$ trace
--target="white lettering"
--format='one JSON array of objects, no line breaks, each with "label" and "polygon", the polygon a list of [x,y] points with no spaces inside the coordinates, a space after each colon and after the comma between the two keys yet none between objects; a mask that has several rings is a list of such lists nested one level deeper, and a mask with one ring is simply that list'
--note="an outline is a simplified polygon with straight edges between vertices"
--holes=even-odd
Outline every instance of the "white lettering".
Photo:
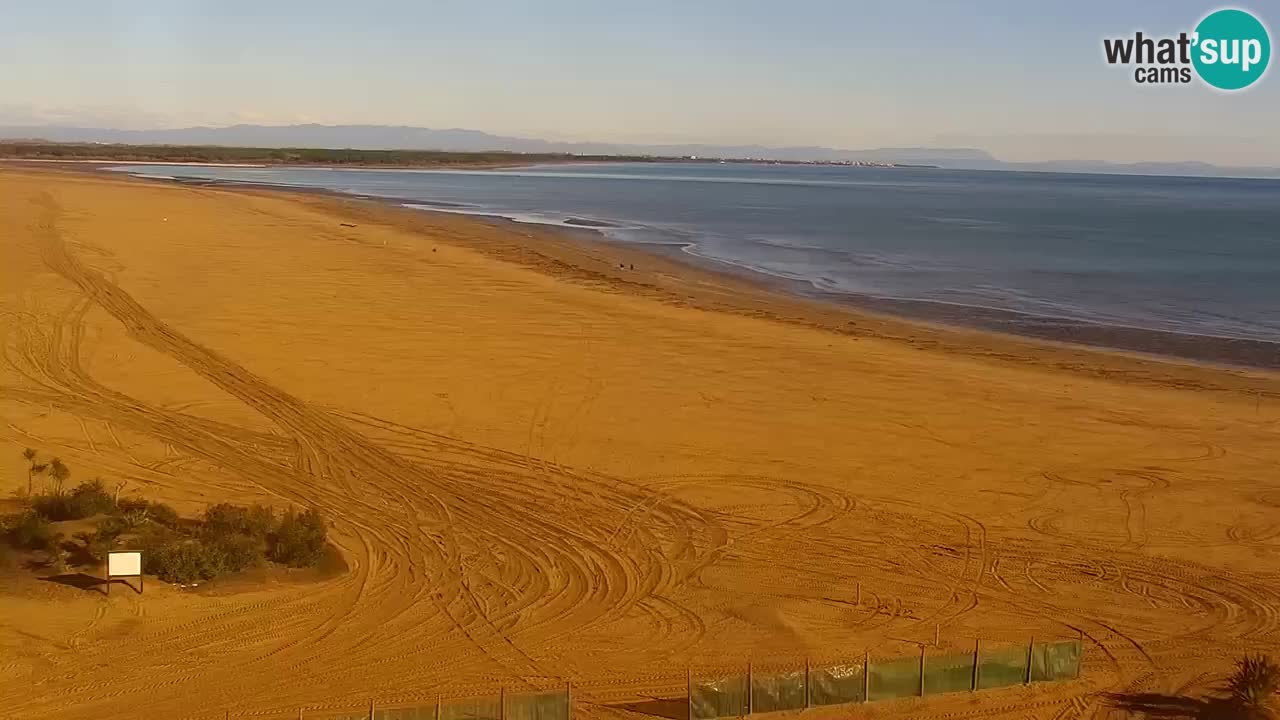
[{"label": "white lettering", "polygon": [[1219,41],[1220,45],[1220,60],[1224,65],[1237,64],[1240,62],[1240,54],[1239,39],[1228,40],[1224,39]]},{"label": "white lettering", "polygon": [[1213,39],[1203,39],[1200,43],[1202,62],[1209,64],[1215,64],[1218,62],[1217,41]]},{"label": "white lettering", "polygon": [[1247,73],[1251,65],[1256,65],[1261,59],[1261,44],[1259,40],[1255,39],[1244,40],[1244,46],[1242,70]]}]

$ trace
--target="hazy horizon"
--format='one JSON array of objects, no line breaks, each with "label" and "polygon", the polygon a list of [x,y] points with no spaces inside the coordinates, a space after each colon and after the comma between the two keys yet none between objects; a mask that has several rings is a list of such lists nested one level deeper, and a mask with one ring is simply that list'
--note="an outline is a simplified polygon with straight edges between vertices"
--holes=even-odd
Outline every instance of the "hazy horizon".
[{"label": "hazy horizon", "polygon": [[14,7],[0,33],[0,63],[14,70],[0,75],[0,124],[151,129],[244,124],[359,124],[471,129],[502,135],[571,142],[804,146],[858,149],[889,147],[974,147],[1013,162],[1060,160],[1201,161],[1230,166],[1280,166],[1280,137],[1272,130],[1280,112],[1280,84],[1271,76],[1244,92],[1226,95],[1200,86],[1140,87],[1127,72],[1101,61],[1101,39],[1140,30],[1171,34],[1187,29],[1218,4],[1184,0],[1115,4],[1091,0],[1066,6],[1030,6],[1011,0],[989,0],[976,9],[920,0],[863,3],[751,1],[607,8],[580,0],[541,3],[535,9],[513,2],[430,5],[396,1],[362,3],[185,2],[139,2],[128,10],[92,3]]}]

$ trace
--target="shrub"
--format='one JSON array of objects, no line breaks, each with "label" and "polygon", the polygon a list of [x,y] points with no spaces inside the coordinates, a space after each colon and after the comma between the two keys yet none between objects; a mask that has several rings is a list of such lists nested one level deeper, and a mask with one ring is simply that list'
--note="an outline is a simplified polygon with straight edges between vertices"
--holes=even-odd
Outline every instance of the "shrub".
[{"label": "shrub", "polygon": [[1226,687],[1231,704],[1234,708],[1238,717],[1248,720],[1270,720],[1277,716],[1277,693],[1280,693],[1280,664],[1275,663],[1266,655],[1244,656],[1236,662],[1236,669],[1228,679]]},{"label": "shrub", "polygon": [[221,572],[238,572],[261,564],[264,558],[262,542],[245,535],[231,535],[205,544],[209,546],[210,550],[215,556]]},{"label": "shrub", "polygon": [[141,511],[145,512],[149,510],[151,503],[145,499],[139,498],[125,498],[117,501],[117,511],[122,514],[126,514]]},{"label": "shrub", "polygon": [[142,526],[148,519],[148,510],[134,510],[127,512],[121,512],[117,516],[124,526],[129,529],[133,529]]},{"label": "shrub", "polygon": [[165,544],[158,544],[144,552],[144,568],[146,572],[153,574],[163,581],[184,584],[213,578],[223,572],[224,567],[219,550],[197,540],[188,540]]},{"label": "shrub", "polygon": [[326,544],[327,536],[326,524],[322,515],[315,508],[299,513],[290,510],[283,515],[275,532],[272,536],[268,556],[273,561],[293,567],[304,567],[313,565],[321,558]]},{"label": "shrub", "polygon": [[57,521],[82,519],[95,515],[115,511],[115,502],[100,479],[94,479],[80,484],[69,493],[65,493],[58,490],[35,495],[32,499],[32,506],[36,512],[50,520]]},{"label": "shrub", "polygon": [[5,519],[6,532],[11,543],[17,547],[34,550],[48,550],[56,546],[59,536],[53,530],[48,519],[33,511],[28,511]]},{"label": "shrub", "polygon": [[100,538],[113,543],[122,534],[129,529],[126,522],[122,519],[114,516],[105,518],[98,523],[95,535]]},{"label": "shrub", "polygon": [[95,479],[80,484],[70,492],[70,496],[80,518],[112,512],[117,508],[114,498],[107,490],[101,479]]},{"label": "shrub", "polygon": [[37,494],[31,497],[31,507],[34,512],[47,520],[57,521],[75,519],[75,513],[69,496],[63,493],[51,491]]},{"label": "shrub", "polygon": [[105,560],[108,553],[114,549],[116,544],[116,536],[111,534],[104,534],[101,530],[93,533],[85,532],[76,533],[74,538],[81,543],[85,554],[91,560],[95,562],[101,562]]},{"label": "shrub", "polygon": [[202,525],[202,533],[211,537],[221,537],[233,535],[243,535],[256,539],[265,540],[275,528],[275,514],[270,508],[260,505],[246,506],[238,506],[222,503],[210,507],[206,510]]},{"label": "shrub", "polygon": [[176,529],[180,522],[180,518],[177,512],[170,506],[164,503],[152,502],[147,508],[148,518],[153,522],[159,525],[167,528]]}]

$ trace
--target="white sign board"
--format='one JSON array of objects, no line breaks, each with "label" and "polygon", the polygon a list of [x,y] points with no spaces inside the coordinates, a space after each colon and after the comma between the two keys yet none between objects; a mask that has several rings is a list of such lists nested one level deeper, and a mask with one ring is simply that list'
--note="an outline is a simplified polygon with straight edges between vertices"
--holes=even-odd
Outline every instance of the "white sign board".
[{"label": "white sign board", "polygon": [[142,576],[142,558],[140,552],[110,552],[108,556],[108,564],[107,571],[108,577],[127,576]]}]

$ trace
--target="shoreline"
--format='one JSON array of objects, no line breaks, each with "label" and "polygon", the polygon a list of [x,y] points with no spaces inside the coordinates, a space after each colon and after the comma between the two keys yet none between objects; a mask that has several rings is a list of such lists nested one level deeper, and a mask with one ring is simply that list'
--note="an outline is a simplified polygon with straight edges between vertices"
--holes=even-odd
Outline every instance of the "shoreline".
[{"label": "shoreline", "polygon": [[599,232],[612,224],[569,216],[560,224],[526,222],[494,213],[473,212],[461,213],[417,199],[373,196],[291,185],[191,178],[150,178],[94,166],[90,171],[139,180],[203,187],[278,192],[367,202],[417,213],[427,213],[505,223],[518,228],[539,227],[611,248],[630,247],[652,257],[662,257],[694,270],[732,277],[754,287],[810,302],[839,307],[860,314],[872,314],[910,323],[934,325],[959,330],[981,331],[1026,340],[1057,343],[1101,351],[1132,353],[1147,357],[1230,368],[1280,370],[1280,343],[1252,339],[1193,334],[1040,315],[989,307],[948,303],[922,299],[893,298],[845,292],[823,291],[802,280],[791,279],[690,252],[686,243],[613,242]]}]

